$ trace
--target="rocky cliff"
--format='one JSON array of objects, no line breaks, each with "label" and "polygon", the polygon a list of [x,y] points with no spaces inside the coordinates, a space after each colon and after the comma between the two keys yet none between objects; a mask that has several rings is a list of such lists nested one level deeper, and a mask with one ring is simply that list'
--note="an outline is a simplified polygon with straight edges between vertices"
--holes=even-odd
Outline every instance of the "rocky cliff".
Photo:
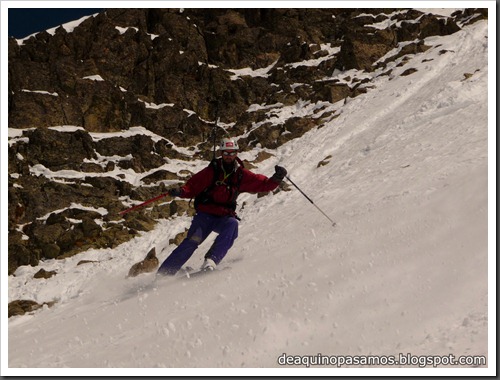
[{"label": "rocky cliff", "polygon": [[[170,171],[163,167],[165,163],[179,160],[188,162],[210,158],[214,126],[237,138],[243,150],[259,152],[255,159],[263,159],[269,151],[337,116],[332,106],[369,91],[375,76],[390,76],[392,64],[406,65],[406,57],[426,51],[426,37],[456,33],[464,25],[487,17],[487,9],[468,9],[455,12],[449,18],[409,9],[109,9],[83,21],[71,30],[61,25],[53,34],[42,32],[24,40],[9,39],[8,54],[9,159],[8,170],[9,275],[20,265],[37,265],[40,259],[66,257],[90,248],[113,247],[154,226],[156,219],[192,211],[185,202],[174,201],[120,216],[119,211],[165,192],[168,187],[184,180],[192,173],[188,170]],[[280,107],[294,110],[283,124],[272,123],[273,114]],[[140,181],[131,180],[131,173],[140,174]]]}]

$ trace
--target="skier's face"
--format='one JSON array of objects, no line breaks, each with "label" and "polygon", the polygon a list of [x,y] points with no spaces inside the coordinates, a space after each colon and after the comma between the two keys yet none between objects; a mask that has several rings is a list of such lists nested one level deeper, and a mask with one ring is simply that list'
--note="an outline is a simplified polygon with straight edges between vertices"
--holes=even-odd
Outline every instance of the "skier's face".
[{"label": "skier's face", "polygon": [[225,163],[230,163],[234,162],[237,156],[237,151],[235,150],[225,150],[223,151],[222,152],[222,158]]}]

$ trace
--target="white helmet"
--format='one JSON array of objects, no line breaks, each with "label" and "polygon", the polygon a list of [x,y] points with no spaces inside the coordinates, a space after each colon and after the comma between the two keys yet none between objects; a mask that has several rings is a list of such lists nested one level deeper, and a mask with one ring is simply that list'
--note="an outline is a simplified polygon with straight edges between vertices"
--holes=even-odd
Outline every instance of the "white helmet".
[{"label": "white helmet", "polygon": [[228,150],[239,150],[239,147],[237,143],[234,139],[228,138],[223,138],[219,147],[219,148],[221,151]]}]

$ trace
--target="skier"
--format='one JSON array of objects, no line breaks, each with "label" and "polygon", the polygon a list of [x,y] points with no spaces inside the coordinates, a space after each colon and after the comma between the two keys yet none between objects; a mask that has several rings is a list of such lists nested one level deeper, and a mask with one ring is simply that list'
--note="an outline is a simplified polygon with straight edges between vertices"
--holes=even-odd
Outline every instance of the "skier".
[{"label": "skier", "polygon": [[236,214],[236,200],[239,194],[243,192],[253,193],[271,191],[277,188],[288,172],[283,167],[275,166],[275,173],[269,178],[263,175],[254,173],[244,168],[242,162],[237,156],[239,148],[237,142],[232,139],[226,138],[221,141],[219,149],[221,157],[212,160],[209,166],[192,176],[182,187],[169,190],[168,194],[173,197],[194,198],[194,206],[196,211],[186,237],[180,244],[166,259],[158,269],[158,275],[174,275],[191,256],[197,248],[208,236],[212,232],[219,233],[213,244],[205,256],[205,260],[202,266],[202,270],[214,270],[224,257],[233,244],[238,235],[238,218]]}]

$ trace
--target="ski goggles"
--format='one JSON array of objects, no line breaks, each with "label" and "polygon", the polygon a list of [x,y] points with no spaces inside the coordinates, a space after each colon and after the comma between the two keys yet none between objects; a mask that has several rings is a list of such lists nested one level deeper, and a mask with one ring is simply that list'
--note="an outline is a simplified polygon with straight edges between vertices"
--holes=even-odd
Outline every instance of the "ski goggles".
[{"label": "ski goggles", "polygon": [[221,153],[225,156],[236,156],[238,152],[236,151],[224,151]]}]

